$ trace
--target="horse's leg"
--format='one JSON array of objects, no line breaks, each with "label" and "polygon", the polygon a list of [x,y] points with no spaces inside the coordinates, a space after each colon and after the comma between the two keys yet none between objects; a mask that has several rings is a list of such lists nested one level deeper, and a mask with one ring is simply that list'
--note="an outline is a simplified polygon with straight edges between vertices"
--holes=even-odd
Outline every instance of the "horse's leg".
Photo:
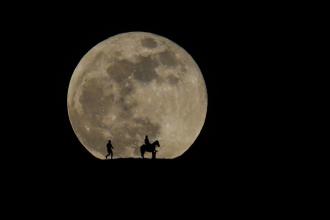
[{"label": "horse's leg", "polygon": [[144,159],[144,152],[143,148],[140,148],[140,151],[142,159]]}]

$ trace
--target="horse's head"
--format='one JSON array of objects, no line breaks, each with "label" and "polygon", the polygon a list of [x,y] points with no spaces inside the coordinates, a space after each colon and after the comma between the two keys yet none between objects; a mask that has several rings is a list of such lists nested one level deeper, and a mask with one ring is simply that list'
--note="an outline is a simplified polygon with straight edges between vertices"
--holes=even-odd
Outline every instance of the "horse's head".
[{"label": "horse's head", "polygon": [[155,146],[160,147],[159,141],[157,139],[154,143]]}]

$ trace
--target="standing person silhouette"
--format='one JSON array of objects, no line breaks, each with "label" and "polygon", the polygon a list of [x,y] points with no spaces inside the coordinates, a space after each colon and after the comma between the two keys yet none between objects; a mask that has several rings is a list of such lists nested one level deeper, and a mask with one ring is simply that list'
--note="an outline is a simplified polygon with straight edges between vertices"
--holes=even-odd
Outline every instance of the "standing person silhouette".
[{"label": "standing person silhouette", "polygon": [[147,145],[151,145],[150,144],[147,134],[145,137],[145,141],[144,139],[146,145],[149,146]]},{"label": "standing person silhouette", "polygon": [[111,140],[109,140],[106,146],[107,148],[108,155],[107,153],[106,158],[106,160],[109,155],[110,155],[111,160],[113,157],[113,150],[112,152],[113,147],[111,143]]}]

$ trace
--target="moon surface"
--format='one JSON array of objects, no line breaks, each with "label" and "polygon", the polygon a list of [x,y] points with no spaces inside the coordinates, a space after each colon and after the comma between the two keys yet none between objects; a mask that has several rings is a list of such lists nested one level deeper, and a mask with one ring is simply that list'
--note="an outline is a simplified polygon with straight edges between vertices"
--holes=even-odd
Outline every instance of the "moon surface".
[{"label": "moon surface", "polygon": [[[80,142],[92,155],[103,160],[107,154],[106,145],[110,138],[112,142],[114,158],[136,158],[141,157],[139,148],[144,142],[144,138],[147,134],[151,143],[159,139],[160,146],[157,153],[157,158],[174,158],[183,154],[195,141],[203,127],[207,111],[207,89],[201,71],[191,56],[182,48],[168,39],[155,34],[143,32],[128,32],[111,37],[101,42],[94,47],[82,58],[74,71],[69,84],[67,103],[69,118],[74,131]],[[145,157],[151,157],[150,153],[146,153]]]}]

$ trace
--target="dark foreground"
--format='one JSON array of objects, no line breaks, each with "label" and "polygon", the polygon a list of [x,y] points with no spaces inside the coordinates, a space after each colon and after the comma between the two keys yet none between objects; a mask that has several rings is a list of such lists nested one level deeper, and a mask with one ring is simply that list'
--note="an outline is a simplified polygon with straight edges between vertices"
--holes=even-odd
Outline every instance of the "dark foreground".
[{"label": "dark foreground", "polygon": [[108,159],[105,161],[163,161],[178,160],[177,158],[171,159],[158,158],[154,159],[148,158],[141,159],[143,158],[113,158],[115,159],[110,160],[112,159]]}]

